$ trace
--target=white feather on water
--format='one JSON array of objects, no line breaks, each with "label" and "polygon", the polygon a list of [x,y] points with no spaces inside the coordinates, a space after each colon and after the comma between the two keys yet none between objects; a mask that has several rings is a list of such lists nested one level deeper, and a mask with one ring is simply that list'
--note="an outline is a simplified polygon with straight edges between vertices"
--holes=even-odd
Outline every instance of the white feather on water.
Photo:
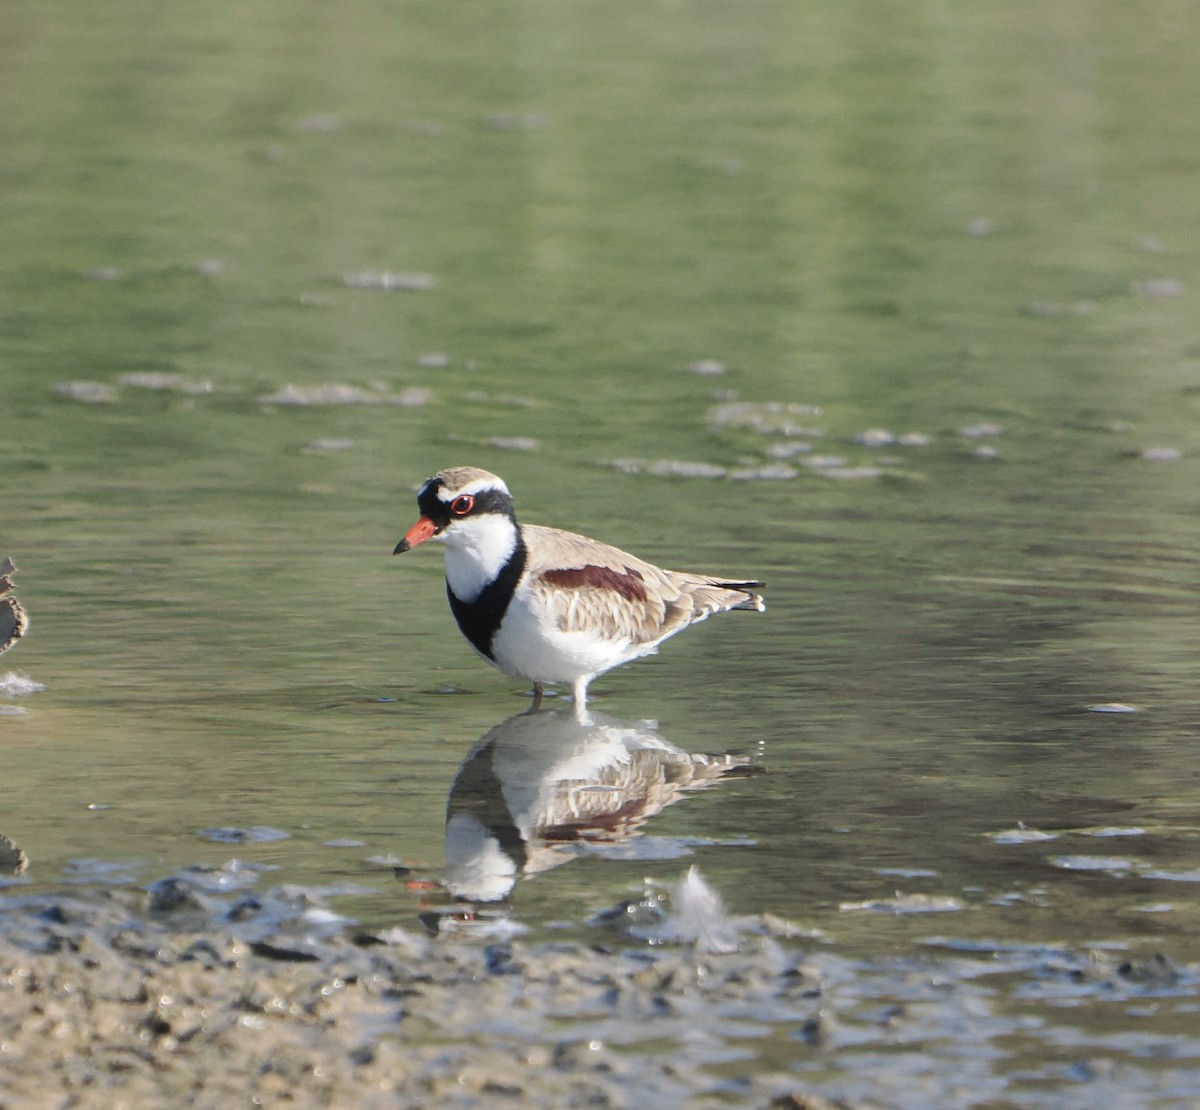
[{"label": "white feather on water", "polygon": [[698,952],[716,954],[729,953],[739,950],[743,927],[726,909],[721,897],[702,876],[698,868],[694,864],[674,888],[670,912],[662,924],[653,929],[651,939],[661,943],[670,942],[693,944]]}]

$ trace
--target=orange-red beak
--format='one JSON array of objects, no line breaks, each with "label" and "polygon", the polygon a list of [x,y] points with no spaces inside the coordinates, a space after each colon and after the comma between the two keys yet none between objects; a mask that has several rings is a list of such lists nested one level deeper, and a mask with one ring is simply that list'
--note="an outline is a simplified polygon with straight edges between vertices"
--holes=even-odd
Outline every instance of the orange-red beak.
[{"label": "orange-red beak", "polygon": [[393,554],[400,554],[430,539],[437,533],[438,529],[432,519],[423,515],[408,531],[404,537],[394,548]]}]

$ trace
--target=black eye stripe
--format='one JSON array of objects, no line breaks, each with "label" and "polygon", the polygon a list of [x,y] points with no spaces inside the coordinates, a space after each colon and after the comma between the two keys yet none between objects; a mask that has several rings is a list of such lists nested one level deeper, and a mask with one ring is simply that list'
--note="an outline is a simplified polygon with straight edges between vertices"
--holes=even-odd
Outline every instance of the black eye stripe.
[{"label": "black eye stripe", "polygon": [[[497,513],[509,516],[513,515],[512,498],[507,492],[494,488],[484,488],[473,494],[460,493],[449,499],[439,498],[438,493],[446,494],[445,486],[440,479],[429,483],[418,494],[418,506],[422,514],[429,517],[440,527],[444,527],[454,518],[467,515],[478,515],[486,513]],[[466,513],[456,513],[453,507],[463,497],[470,498],[474,504]]]}]

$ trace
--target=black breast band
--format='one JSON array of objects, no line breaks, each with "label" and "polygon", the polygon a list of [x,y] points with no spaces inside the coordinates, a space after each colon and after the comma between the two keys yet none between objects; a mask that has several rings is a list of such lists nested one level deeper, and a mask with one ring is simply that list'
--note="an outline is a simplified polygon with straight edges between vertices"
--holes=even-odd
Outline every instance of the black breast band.
[{"label": "black breast band", "polygon": [[496,578],[471,602],[464,602],[455,595],[447,581],[447,594],[452,612],[463,634],[480,653],[494,662],[492,642],[515,591],[516,585],[524,571],[528,553],[518,530],[516,547]]}]

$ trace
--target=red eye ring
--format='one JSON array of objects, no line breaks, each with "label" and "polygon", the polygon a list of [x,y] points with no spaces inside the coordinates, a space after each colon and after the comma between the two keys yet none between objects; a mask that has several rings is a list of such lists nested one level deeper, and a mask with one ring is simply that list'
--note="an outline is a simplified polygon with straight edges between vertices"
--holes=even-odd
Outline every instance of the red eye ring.
[{"label": "red eye ring", "polygon": [[453,515],[458,516],[464,516],[471,512],[475,503],[474,497],[470,495],[462,495],[454,499],[450,506],[450,510]]}]

